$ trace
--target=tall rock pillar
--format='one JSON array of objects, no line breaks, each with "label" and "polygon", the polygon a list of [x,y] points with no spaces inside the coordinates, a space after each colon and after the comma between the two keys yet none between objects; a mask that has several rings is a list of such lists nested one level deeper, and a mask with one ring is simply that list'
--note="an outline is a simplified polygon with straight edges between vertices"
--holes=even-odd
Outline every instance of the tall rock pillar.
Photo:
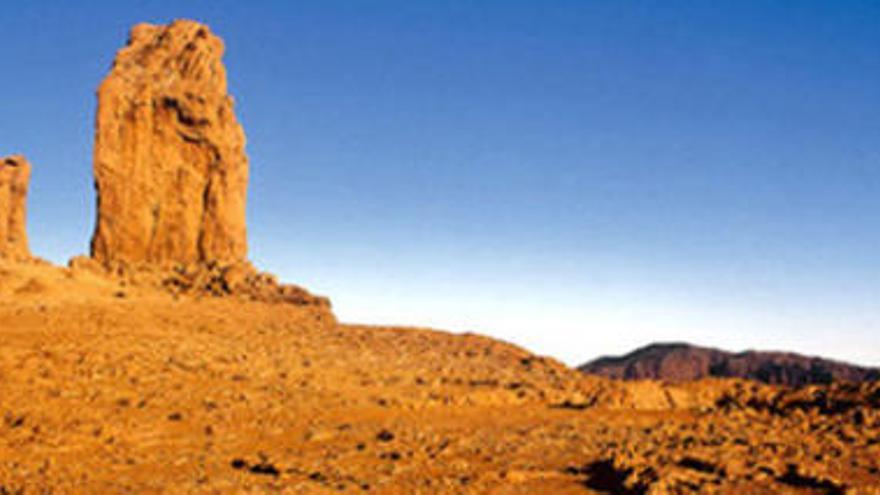
[{"label": "tall rock pillar", "polygon": [[248,172],[244,133],[234,114],[232,98],[228,95],[226,73],[222,60],[225,45],[207,27],[196,22],[180,20],[165,26],[141,24],[133,28],[127,45],[117,53],[112,69],[99,88],[94,153],[94,173],[98,200],[96,226],[91,245],[91,256],[104,264],[231,263],[247,260],[247,245],[245,215]]},{"label": "tall rock pillar", "polygon": [[10,157],[0,158],[0,258],[19,260],[29,259],[31,257],[26,230],[26,205],[31,169],[30,164],[21,156],[15,155]]}]

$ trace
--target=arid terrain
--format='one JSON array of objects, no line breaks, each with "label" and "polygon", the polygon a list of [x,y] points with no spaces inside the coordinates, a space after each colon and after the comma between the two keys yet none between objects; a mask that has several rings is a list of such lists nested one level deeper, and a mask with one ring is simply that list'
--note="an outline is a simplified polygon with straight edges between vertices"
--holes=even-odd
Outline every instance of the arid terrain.
[{"label": "arid terrain", "polygon": [[417,329],[367,327],[337,323],[325,307],[284,302],[265,302],[236,295],[180,294],[93,272],[88,267],[68,269],[32,262],[0,264],[0,378],[0,484],[4,493],[336,493],[880,493],[880,384],[817,386],[795,390],[734,380],[665,385],[655,382],[619,382],[587,376],[553,361],[489,338]]},{"label": "arid terrain", "polygon": [[136,25],[99,90],[94,163],[98,212],[89,255],[75,257],[63,268],[31,254],[24,220],[31,166],[22,155],[0,159],[0,494],[133,493],[347,493],[630,494],[719,493],[880,494],[880,382],[844,382],[795,388],[730,378],[686,382],[620,381],[588,375],[550,359],[487,337],[413,328],[370,327],[337,322],[329,299],[281,282],[249,263],[245,211],[249,165],[222,62],[223,44],[207,27],[192,21],[176,21],[166,26]]}]

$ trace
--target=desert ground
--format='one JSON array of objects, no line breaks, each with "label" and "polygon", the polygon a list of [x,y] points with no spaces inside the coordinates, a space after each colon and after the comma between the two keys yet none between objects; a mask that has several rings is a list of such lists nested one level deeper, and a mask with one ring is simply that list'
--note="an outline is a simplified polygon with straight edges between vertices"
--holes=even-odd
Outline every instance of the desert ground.
[{"label": "desert ground", "polygon": [[182,19],[167,25],[136,24],[98,91],[94,156],[97,214],[90,255],[73,258],[65,268],[31,255],[25,224],[30,163],[20,154],[0,160],[0,494],[180,493],[581,494],[749,493],[754,494],[880,494],[880,382],[840,383],[792,388],[730,378],[676,383],[647,380],[627,382],[592,376],[510,344],[482,336],[413,328],[369,327],[337,321],[329,299],[284,283],[250,265],[245,220],[249,168],[243,129],[235,117],[222,58],[225,44],[203,24]]},{"label": "desert ground", "polygon": [[62,268],[39,262],[1,262],[0,267],[0,432],[0,493],[572,493],[880,493],[880,386],[874,384],[790,389],[734,380],[665,385],[658,382],[621,382],[586,376],[553,360],[489,338],[421,329],[370,327],[338,323],[326,307],[189,291],[181,293],[82,267]]}]

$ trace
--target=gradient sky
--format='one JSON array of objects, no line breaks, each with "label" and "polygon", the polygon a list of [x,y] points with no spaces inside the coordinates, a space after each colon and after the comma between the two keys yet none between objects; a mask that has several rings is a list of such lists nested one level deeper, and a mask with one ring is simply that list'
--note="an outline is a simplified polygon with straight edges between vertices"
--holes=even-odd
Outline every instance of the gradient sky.
[{"label": "gradient sky", "polygon": [[132,24],[185,17],[207,22],[226,42],[230,87],[247,134],[252,177],[248,210],[251,254],[257,265],[332,298],[337,314],[345,321],[415,325],[490,334],[575,364],[605,353],[620,353],[652,341],[684,340],[732,349],[785,349],[880,365],[880,1],[588,1],[584,0],[338,1],[115,1],[3,2],[0,153],[24,152],[35,166],[29,208],[32,250],[58,264],[87,250],[94,220],[91,157],[95,91]]}]

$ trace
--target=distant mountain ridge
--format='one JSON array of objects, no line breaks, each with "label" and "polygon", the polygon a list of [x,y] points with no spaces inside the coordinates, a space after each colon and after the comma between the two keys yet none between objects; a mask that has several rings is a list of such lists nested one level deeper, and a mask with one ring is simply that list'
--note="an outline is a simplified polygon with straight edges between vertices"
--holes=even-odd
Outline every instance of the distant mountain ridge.
[{"label": "distant mountain ridge", "polygon": [[865,367],[828,359],[784,352],[747,351],[736,353],[684,343],[656,343],[638,349],[626,355],[601,357],[577,368],[585,373],[626,380],[653,379],[677,382],[694,380],[710,377],[735,377],[756,380],[764,383],[797,386],[812,384],[824,384],[842,381],[859,382],[880,380],[880,368]]}]

